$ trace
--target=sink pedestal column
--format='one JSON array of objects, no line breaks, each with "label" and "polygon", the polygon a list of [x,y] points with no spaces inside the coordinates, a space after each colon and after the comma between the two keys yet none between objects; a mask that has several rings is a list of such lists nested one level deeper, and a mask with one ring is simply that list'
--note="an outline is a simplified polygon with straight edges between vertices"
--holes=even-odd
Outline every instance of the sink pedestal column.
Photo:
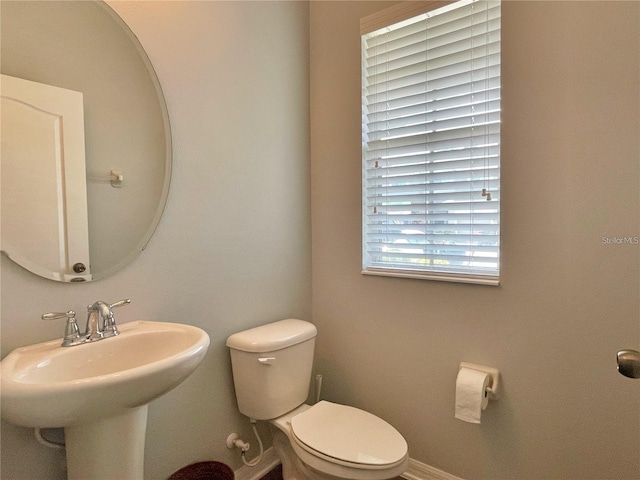
[{"label": "sink pedestal column", "polygon": [[144,405],[127,411],[117,416],[105,418],[99,418],[93,421],[72,426],[65,428],[65,436],[68,480],[112,480],[116,479],[143,480],[144,462],[144,454],[148,406]]}]

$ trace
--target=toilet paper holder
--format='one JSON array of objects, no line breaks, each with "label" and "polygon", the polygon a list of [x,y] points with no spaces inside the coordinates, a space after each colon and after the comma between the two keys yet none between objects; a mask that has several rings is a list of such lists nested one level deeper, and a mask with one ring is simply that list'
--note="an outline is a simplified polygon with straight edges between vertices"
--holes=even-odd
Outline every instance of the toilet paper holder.
[{"label": "toilet paper holder", "polygon": [[498,398],[499,376],[500,378],[499,370],[494,368],[476,364],[464,362],[461,362],[459,368],[459,369],[466,368],[475,370],[483,372],[488,374],[490,378],[490,382],[486,389],[485,395],[487,395],[489,399],[495,400]]}]

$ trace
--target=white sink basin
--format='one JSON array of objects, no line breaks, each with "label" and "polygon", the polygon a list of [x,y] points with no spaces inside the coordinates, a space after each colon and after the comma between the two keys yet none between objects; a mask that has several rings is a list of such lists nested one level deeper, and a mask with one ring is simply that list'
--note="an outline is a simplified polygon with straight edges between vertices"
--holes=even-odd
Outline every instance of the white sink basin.
[{"label": "white sink basin", "polygon": [[[146,321],[137,321],[118,325],[120,335],[99,341],[71,347],[61,347],[61,339],[15,349],[0,362],[1,372],[0,394],[2,418],[16,425],[38,428],[51,427],[65,427],[68,462],[69,478],[142,478],[142,462],[141,458],[122,463],[133,465],[136,471],[113,471],[109,463],[89,465],[87,452],[95,448],[97,457],[114,458],[110,455],[99,454],[119,447],[139,457],[144,453],[147,404],[180,384],[194,371],[206,354],[210,341],[207,333],[196,327],[182,324]],[[128,447],[121,441],[125,433],[135,439]]]},{"label": "white sink basin", "polygon": [[14,424],[29,427],[64,427],[100,417],[107,417],[125,409],[143,405],[171,390],[188,377],[199,364],[208,349],[209,339],[207,333],[196,327],[180,324],[144,321],[138,321],[119,325],[120,335],[99,341],[71,347],[60,347],[61,339],[19,348],[10,353],[1,363],[1,392],[2,418]]}]

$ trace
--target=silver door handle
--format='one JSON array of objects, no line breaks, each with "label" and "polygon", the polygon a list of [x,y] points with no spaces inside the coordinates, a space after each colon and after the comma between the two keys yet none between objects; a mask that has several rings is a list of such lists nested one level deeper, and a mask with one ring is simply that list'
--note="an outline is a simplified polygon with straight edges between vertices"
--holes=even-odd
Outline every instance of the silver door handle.
[{"label": "silver door handle", "polygon": [[622,350],[617,353],[617,367],[619,372],[623,375],[630,378],[640,378],[640,352],[633,350]]}]

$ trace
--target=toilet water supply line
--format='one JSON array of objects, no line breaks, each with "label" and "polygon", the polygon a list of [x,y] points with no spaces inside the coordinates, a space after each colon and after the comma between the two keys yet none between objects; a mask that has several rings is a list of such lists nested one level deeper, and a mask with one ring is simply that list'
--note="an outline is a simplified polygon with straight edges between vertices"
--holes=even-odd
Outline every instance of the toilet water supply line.
[{"label": "toilet water supply line", "polygon": [[253,467],[259,464],[262,459],[264,451],[263,445],[256,427],[257,420],[252,418],[250,420],[252,428],[258,442],[260,451],[258,456],[251,461],[246,461],[246,453],[250,448],[250,444],[240,439],[237,433],[233,433],[227,438],[226,445],[229,449],[237,448],[241,450],[241,457],[244,464],[249,467]]}]

